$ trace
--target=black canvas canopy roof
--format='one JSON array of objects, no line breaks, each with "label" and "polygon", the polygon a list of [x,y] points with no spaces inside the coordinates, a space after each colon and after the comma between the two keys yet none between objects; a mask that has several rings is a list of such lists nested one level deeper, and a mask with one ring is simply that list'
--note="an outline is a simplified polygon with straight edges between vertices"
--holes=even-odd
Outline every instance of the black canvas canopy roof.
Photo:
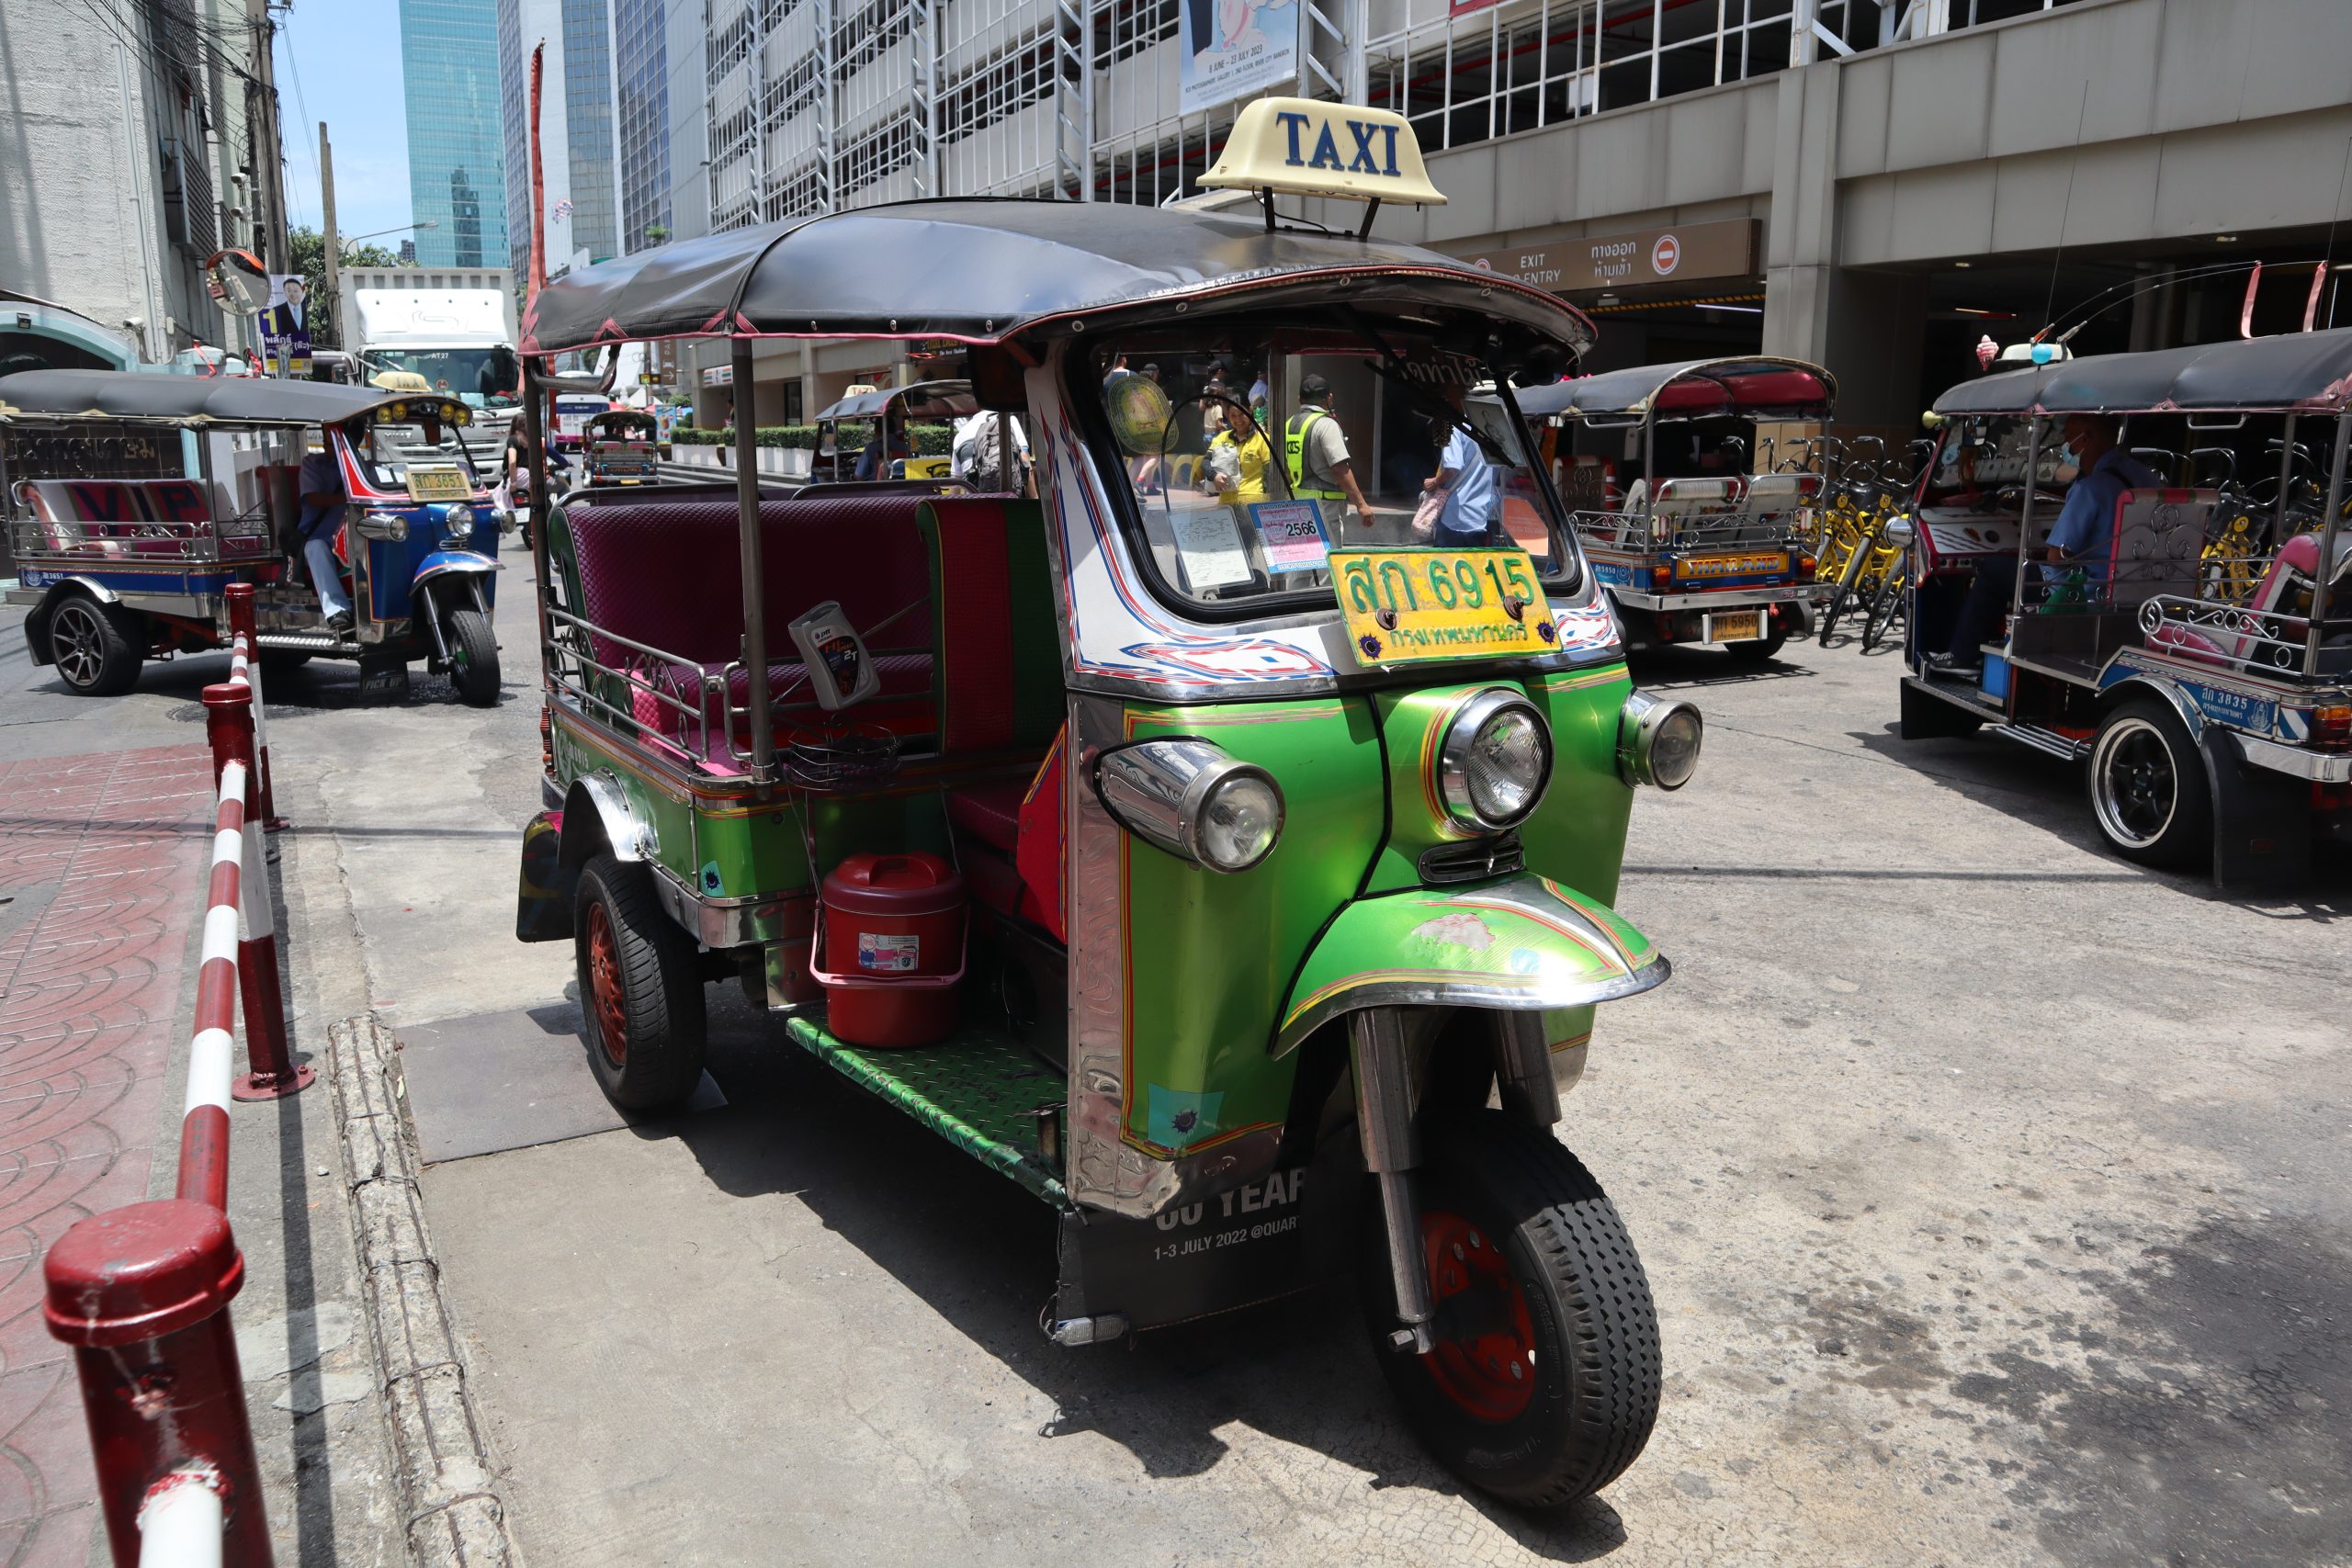
[{"label": "black canvas canopy roof", "polygon": [[669,243],[567,275],[540,291],[524,321],[524,352],[545,355],[614,341],[694,335],[863,336],[992,342],[1145,305],[1220,293],[1272,303],[1350,274],[1349,299],[1471,306],[1583,352],[1593,335],[1586,318],[1553,295],[1416,246],[1289,230],[1268,234],[1259,216],[1159,209],[1124,204],[977,197],[890,204]]},{"label": "black canvas canopy roof", "polygon": [[2341,412],[2352,400],[2352,329],[2335,329],[2147,352],[2091,356],[1984,377],[1952,387],[1935,402],[1935,412],[1950,416],[2041,412],[2052,414],[2249,409]]},{"label": "black canvas canopy roof", "polygon": [[1834,405],[1836,384],[1829,371],[1805,361],[1764,356],[1686,361],[1623,368],[1516,391],[1516,399],[1526,416],[1613,417],[1634,418],[1653,413],[1667,419],[1718,417],[1808,417],[1826,414]]},{"label": "black canvas canopy roof", "polygon": [[38,416],[42,419],[113,419],[194,425],[274,426],[338,423],[395,402],[453,401],[449,398],[314,382],[254,378],[208,378],[168,373],[46,369],[0,377],[0,418]]},{"label": "black canvas canopy roof", "polygon": [[817,414],[817,420],[867,419],[878,416],[892,403],[899,404],[906,418],[920,421],[944,421],[962,418],[977,412],[979,404],[967,380],[941,380],[899,387],[882,388],[840,400]]}]

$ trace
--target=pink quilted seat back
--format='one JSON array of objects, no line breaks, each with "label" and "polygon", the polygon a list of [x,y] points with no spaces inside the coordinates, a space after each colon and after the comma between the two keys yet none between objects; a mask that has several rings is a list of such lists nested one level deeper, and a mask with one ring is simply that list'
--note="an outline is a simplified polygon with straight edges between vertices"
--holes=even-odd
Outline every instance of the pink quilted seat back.
[{"label": "pink quilted seat back", "polygon": [[[599,626],[706,666],[722,665],[739,657],[741,630],[741,598],[736,508],[731,500],[586,503],[569,509],[586,617]],[[768,643],[771,658],[791,655],[786,623],[826,599],[836,599],[861,632],[914,604],[873,638],[876,651],[926,648],[930,632],[928,554],[914,520],[923,496],[854,495],[763,502],[761,510]],[[600,662],[625,663],[620,646],[599,637]]]}]

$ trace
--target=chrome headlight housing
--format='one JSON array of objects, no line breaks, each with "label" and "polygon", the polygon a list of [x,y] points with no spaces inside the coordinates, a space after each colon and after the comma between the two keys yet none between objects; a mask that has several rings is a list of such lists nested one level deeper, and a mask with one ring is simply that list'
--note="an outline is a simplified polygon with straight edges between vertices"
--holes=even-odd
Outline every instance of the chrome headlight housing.
[{"label": "chrome headlight housing", "polygon": [[447,545],[458,545],[469,542],[477,525],[477,513],[470,505],[452,504],[447,508],[442,522],[443,542]]},{"label": "chrome headlight housing", "polygon": [[1123,828],[1166,852],[1213,871],[1230,874],[1246,870],[1261,862],[1275,845],[1283,824],[1284,804],[1279,786],[1264,769],[1232,758],[1210,742],[1192,738],[1170,738],[1111,748],[1099,755],[1092,769],[1094,790],[1106,810]]},{"label": "chrome headlight housing", "polygon": [[352,526],[360,537],[372,540],[403,541],[408,537],[409,525],[407,520],[398,514],[379,512],[368,512],[361,514]]},{"label": "chrome headlight housing", "polygon": [[1458,710],[1442,742],[1437,765],[1440,795],[1449,817],[1459,825],[1480,831],[1501,830],[1524,820],[1541,801],[1553,772],[1553,750],[1548,729],[1540,713],[1521,691],[1495,687],[1475,695]]},{"label": "chrome headlight housing", "polygon": [[1621,712],[1618,749],[1619,769],[1628,784],[1653,784],[1668,791],[1679,788],[1695,773],[1703,737],[1703,722],[1699,710],[1690,703],[1634,690],[1628,695]]}]

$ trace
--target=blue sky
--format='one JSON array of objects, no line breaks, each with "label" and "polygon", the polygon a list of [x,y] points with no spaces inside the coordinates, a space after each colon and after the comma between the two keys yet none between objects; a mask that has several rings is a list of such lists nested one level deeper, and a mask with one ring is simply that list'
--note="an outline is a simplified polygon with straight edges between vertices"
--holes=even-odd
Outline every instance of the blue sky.
[{"label": "blue sky", "polygon": [[[281,15],[275,61],[285,143],[287,198],[292,225],[317,227],[322,218],[317,152],[319,121],[326,120],[335,167],[338,231],[347,237],[407,223],[412,217],[401,70],[399,9],[396,0],[297,0]],[[406,234],[391,232],[373,242],[393,250]]]}]

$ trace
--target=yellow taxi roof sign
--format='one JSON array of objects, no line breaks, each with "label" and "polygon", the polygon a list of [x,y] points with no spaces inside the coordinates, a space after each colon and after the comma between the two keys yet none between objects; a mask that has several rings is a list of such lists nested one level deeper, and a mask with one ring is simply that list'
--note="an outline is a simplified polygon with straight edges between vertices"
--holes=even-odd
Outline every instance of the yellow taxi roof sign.
[{"label": "yellow taxi roof sign", "polygon": [[1215,164],[1198,182],[1203,187],[1233,187],[1383,202],[1442,205],[1447,199],[1428,178],[1419,144],[1408,121],[1396,113],[1356,106],[1297,98],[1268,97],[1244,106]]}]

